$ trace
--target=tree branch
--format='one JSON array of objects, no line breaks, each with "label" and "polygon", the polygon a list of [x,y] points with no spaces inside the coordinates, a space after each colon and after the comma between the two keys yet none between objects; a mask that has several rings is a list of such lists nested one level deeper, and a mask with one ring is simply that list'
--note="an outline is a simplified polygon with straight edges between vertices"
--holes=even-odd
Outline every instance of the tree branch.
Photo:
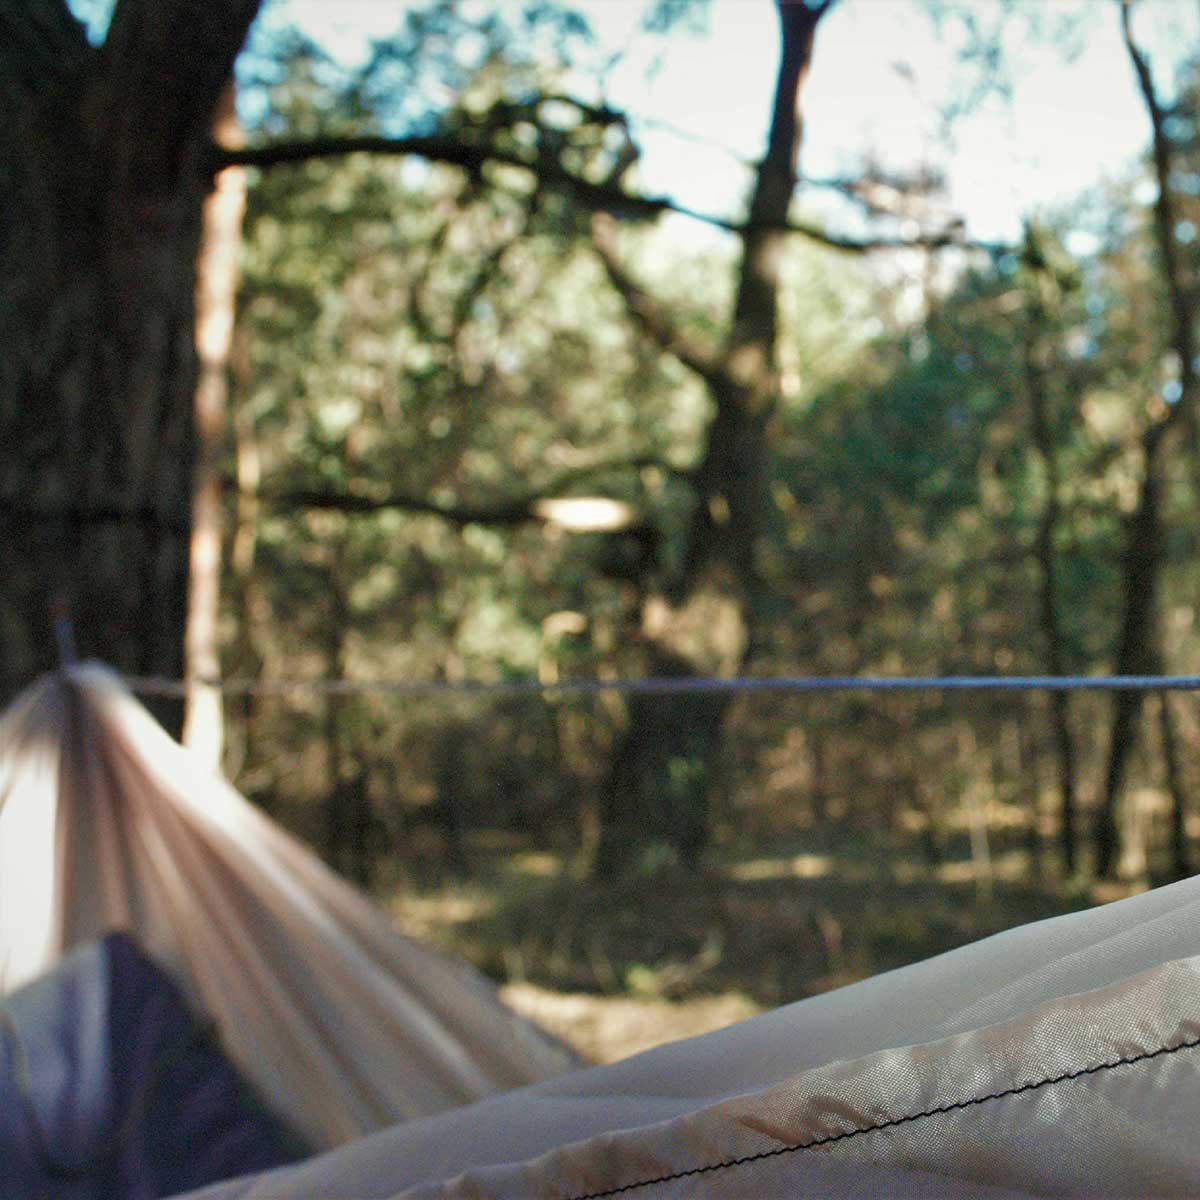
[{"label": "tree branch", "polygon": [[213,172],[231,164],[266,168],[358,153],[415,156],[477,172],[490,162],[526,170],[544,182],[561,186],[572,192],[587,209],[649,220],[670,212],[739,235],[755,229],[772,229],[799,236],[831,249],[856,254],[895,249],[957,247],[1003,253],[1009,246],[964,238],[957,228],[914,239],[896,238],[852,239],[829,233],[817,226],[793,222],[737,222],[682,205],[665,196],[638,196],[610,183],[596,183],[571,173],[556,162],[533,160],[503,149],[436,136],[387,137],[378,135],[291,142],[284,141],[237,149],[213,148],[209,160]]},{"label": "tree branch", "polygon": [[435,516],[457,526],[476,524],[514,526],[537,519],[530,500],[523,498],[493,506],[445,505],[420,497],[395,493],[376,495],[303,489],[294,489],[277,493],[258,493],[256,499],[276,510],[317,510],[343,512],[349,514],[370,514],[388,511],[398,511]]},{"label": "tree branch", "polygon": [[291,489],[279,492],[259,492],[254,498],[276,510],[319,510],[358,514],[398,511],[437,517],[459,527],[474,524],[515,527],[522,524],[548,519],[537,508],[542,501],[559,498],[573,486],[615,470],[653,467],[685,480],[690,479],[690,472],[673,466],[654,456],[636,457],[597,463],[564,471],[540,489],[490,505],[442,504],[424,497],[394,492],[346,492],[315,489]]},{"label": "tree branch", "polygon": [[[587,481],[620,470],[658,469],[682,481],[691,482],[692,472],[669,463],[654,455],[640,455],[598,462],[564,470],[540,488],[494,504],[442,504],[424,497],[395,492],[339,491],[305,488],[250,493],[248,497],[278,512],[293,510],[320,510],[359,514],[399,511],[434,516],[460,527],[472,524],[512,526],[549,519],[537,508],[542,501],[561,498],[572,488]],[[187,525],[174,516],[145,506],[129,509],[117,505],[43,504],[0,496],[0,513],[15,527],[62,523],[81,526],[128,525],[186,532]],[[244,495],[235,477],[227,476],[222,481],[224,490]]]},{"label": "tree branch", "polygon": [[1149,62],[1135,41],[1132,33],[1130,0],[1121,0],[1122,34],[1152,126],[1152,149],[1158,193],[1154,208],[1157,239],[1162,260],[1164,277],[1172,315],[1171,346],[1180,360],[1180,380],[1181,392],[1178,403],[1170,410],[1167,419],[1175,419],[1176,414],[1196,407],[1198,403],[1193,324],[1193,299],[1186,284],[1175,235],[1176,215],[1171,185],[1172,150],[1165,126],[1165,113],[1157,95]]},{"label": "tree branch", "polygon": [[506,256],[516,246],[541,208],[541,192],[535,191],[528,199],[521,214],[519,224],[509,233],[496,243],[484,257],[470,279],[460,292],[453,305],[449,339],[452,344],[456,343],[479,299],[497,278]]},{"label": "tree branch", "polygon": [[604,267],[610,282],[623,299],[632,320],[661,350],[671,355],[709,383],[723,371],[719,355],[682,332],[659,304],[623,267],[616,248],[615,223],[610,214],[597,212],[591,219],[592,244]]}]

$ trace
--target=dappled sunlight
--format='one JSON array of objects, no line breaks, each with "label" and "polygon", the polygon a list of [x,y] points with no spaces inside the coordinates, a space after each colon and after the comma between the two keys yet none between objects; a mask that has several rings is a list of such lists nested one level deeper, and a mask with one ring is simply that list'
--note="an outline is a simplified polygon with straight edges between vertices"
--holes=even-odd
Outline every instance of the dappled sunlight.
[{"label": "dappled sunlight", "polygon": [[413,936],[427,936],[455,925],[460,925],[492,915],[497,908],[497,897],[483,892],[461,892],[448,889],[429,894],[397,894],[391,905],[391,911],[400,927]]},{"label": "dappled sunlight", "polygon": [[504,869],[509,872],[542,878],[558,876],[564,869],[562,856],[543,851],[526,851],[513,855],[504,865]]},{"label": "dappled sunlight", "polygon": [[969,859],[947,862],[933,868],[929,875],[937,881],[948,884],[968,884],[977,885],[987,881],[1002,881],[1017,884],[1029,877],[1029,856],[1023,851],[1015,850],[1005,854],[991,856],[986,874],[981,869],[979,864]]},{"label": "dappled sunlight", "polygon": [[835,861],[831,855],[801,854],[785,859],[759,858],[733,864],[725,869],[724,874],[731,879],[740,882],[751,882],[789,878],[814,879],[830,874],[835,868]]},{"label": "dappled sunlight", "polygon": [[596,1063],[614,1062],[669,1041],[701,1035],[758,1014],[762,1008],[744,996],[734,993],[675,1001],[624,996],[616,997],[582,993],[560,993],[528,983],[510,983],[501,988],[501,997],[518,1012],[571,1043],[579,1051]]},{"label": "dappled sunlight", "polygon": [[607,532],[626,528],[635,520],[635,512],[629,504],[609,498],[592,496],[543,499],[534,503],[534,511],[544,519],[572,532]]},{"label": "dappled sunlight", "polygon": [[669,867],[604,883],[568,872],[568,859],[549,851],[517,850],[506,835],[472,839],[467,849],[475,871],[472,881],[425,893],[401,888],[391,906],[402,926],[468,958],[505,986],[516,1008],[545,1022],[579,1049],[604,1061],[636,1048],[675,1038],[921,959],[1019,923],[1077,909],[1085,900],[1029,885],[1023,847],[1006,847],[998,832],[991,864],[991,894],[981,894],[969,855],[931,866],[918,855],[919,833],[882,857],[854,830],[827,828],[798,837],[816,843],[810,851],[786,843],[776,855],[715,850],[698,876]]}]

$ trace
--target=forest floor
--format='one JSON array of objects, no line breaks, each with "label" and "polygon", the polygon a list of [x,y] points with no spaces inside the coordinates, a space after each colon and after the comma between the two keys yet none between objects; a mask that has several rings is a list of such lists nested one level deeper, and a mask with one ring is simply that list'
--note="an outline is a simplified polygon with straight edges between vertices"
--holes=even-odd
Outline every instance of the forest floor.
[{"label": "forest floor", "polygon": [[925,958],[1022,923],[1076,910],[1121,894],[1111,889],[1103,895],[1036,877],[1027,847],[994,842],[986,880],[965,844],[949,847],[938,864],[930,863],[915,847],[870,845],[870,839],[834,832],[821,839],[810,831],[799,837],[715,851],[700,874],[668,869],[610,884],[580,879],[560,854],[524,849],[513,839],[495,836],[472,840],[469,877],[435,885],[397,882],[390,905],[402,929],[464,957],[502,984],[504,999],[597,1062],[612,1061],[668,1040],[700,1034],[773,1007]]}]

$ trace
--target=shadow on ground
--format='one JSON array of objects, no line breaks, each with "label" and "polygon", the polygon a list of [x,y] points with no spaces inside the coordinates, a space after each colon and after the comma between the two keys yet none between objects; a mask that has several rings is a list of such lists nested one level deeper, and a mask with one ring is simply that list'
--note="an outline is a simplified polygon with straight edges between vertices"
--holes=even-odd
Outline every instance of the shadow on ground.
[{"label": "shadow on ground", "polygon": [[606,884],[575,878],[557,856],[508,848],[475,849],[472,880],[431,891],[399,890],[394,907],[402,926],[431,938],[476,964],[494,979],[552,991],[665,1000],[736,995],[760,1007],[774,1006],[934,955],[1013,926],[1088,906],[1087,897],[1028,881],[1030,862],[1022,848],[996,844],[986,879],[969,856],[955,857],[954,846],[938,865],[899,851],[882,855],[869,846],[806,836],[802,842],[718,853],[699,875],[668,868]]}]

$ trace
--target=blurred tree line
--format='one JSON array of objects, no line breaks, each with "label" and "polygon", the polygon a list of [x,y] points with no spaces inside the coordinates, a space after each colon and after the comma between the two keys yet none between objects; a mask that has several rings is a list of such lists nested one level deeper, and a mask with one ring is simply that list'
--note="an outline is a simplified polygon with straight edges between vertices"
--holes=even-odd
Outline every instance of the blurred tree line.
[{"label": "blurred tree line", "polygon": [[[713,838],[762,837],[843,821],[887,845],[915,837],[935,863],[965,838],[978,870],[990,871],[996,829],[1018,838],[1027,868],[1057,879],[1085,870],[1133,879],[1186,873],[1193,841],[1197,711],[1180,695],[1034,694],[791,697],[560,695],[561,679],[708,675],[1193,673],[1197,668],[1195,522],[1200,453],[1194,325],[1200,185],[1196,62],[1185,62],[1167,100],[1137,43],[1127,5],[1114,5],[1154,134],[1143,177],[1100,186],[1069,210],[1029,218],[1021,245],[970,245],[926,163],[900,176],[867,162],[856,178],[808,183],[835,196],[820,223],[797,215],[804,80],[828,3],[780,6],[780,66],[762,160],[745,168],[745,208],[716,236],[684,240],[663,216],[673,206],[639,190],[640,147],[629,115],[571,92],[590,45],[586,21],[562,4],[477,9],[438,0],[418,9],[349,76],[294,30],[257,44],[246,146],[218,151],[212,164],[249,172],[227,412],[210,433],[223,543],[216,649],[222,674],[267,682],[284,678],[543,681],[538,697],[289,693],[227,697],[225,767],[245,791],[306,829],[338,866],[366,880],[374,863],[432,832],[450,870],[469,870],[470,833],[503,829],[566,853],[598,875],[701,861]],[[658,3],[646,8],[649,28],[703,19],[701,3]],[[34,518],[16,485],[4,489],[10,513]],[[1073,255],[1069,234],[1084,229],[1095,249]]]},{"label": "blurred tree line", "polygon": [[[781,160],[782,201],[763,215],[771,150],[749,179],[748,216],[728,244],[683,250],[636,211],[596,217],[603,207],[544,178],[361,158],[265,172],[253,189],[241,314],[239,451],[263,460],[261,494],[277,497],[259,531],[257,569],[229,582],[241,641],[231,673],[284,672],[304,641],[314,674],[456,679],[720,674],[989,673],[1187,672],[1195,652],[1188,592],[1194,445],[1180,430],[1194,421],[1191,339],[1192,96],[1185,85],[1170,113],[1151,91],[1169,142],[1147,168],[1174,211],[1145,211],[1127,180],[1028,227],[1024,244],[979,252],[957,247],[933,178],[859,179],[842,187],[865,206],[881,243],[897,236],[896,205],[871,204],[886,186],[924,223],[906,270],[889,277],[825,230],[786,231],[795,159]],[[1099,871],[1145,875],[1150,838],[1158,871],[1183,873],[1195,714],[1177,697],[1014,696],[735,702],[703,696],[564,699],[422,702],[420,717],[385,697],[272,707],[276,724],[243,741],[267,792],[296,790],[270,770],[280,745],[326,746],[305,777],[328,802],[327,844],[347,845],[360,821],[428,820],[444,832],[451,862],[462,865],[462,830],[499,823],[572,848],[596,871],[672,858],[695,863],[715,829],[769,828],[838,811],[867,824],[914,826],[935,858],[969,803],[1012,813],[1054,872],[1074,873],[1092,825]],[[423,115],[433,129],[520,146],[609,182],[636,166],[638,149],[621,114],[563,99],[576,29],[547,9],[561,57],[531,63],[498,17],[478,32],[478,59],[439,64],[449,106]],[[272,136],[371,136],[389,119],[365,100],[320,88],[320,50],[295,40],[271,97]],[[619,498],[631,514],[621,529],[580,533],[536,517],[533,496],[571,494]],[[462,45],[462,17],[449,6],[429,11],[365,73],[436,60],[427,45]],[[1072,257],[1064,238],[1082,223],[1096,234],[1096,252]],[[1117,801],[1127,783],[1123,863],[1113,860]],[[799,132],[771,129],[790,156]],[[790,9],[812,32],[820,10]],[[808,47],[783,54],[802,73]]]}]

